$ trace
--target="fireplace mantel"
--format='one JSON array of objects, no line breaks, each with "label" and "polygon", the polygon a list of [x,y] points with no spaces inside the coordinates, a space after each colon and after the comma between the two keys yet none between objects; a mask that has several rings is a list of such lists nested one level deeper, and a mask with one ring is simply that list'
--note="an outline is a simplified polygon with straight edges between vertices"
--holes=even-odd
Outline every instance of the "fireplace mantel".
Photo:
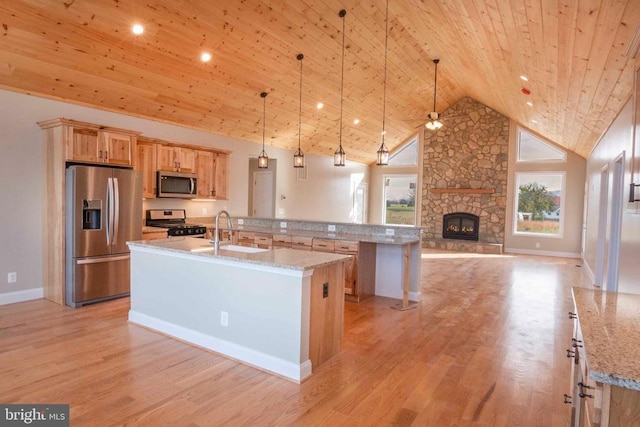
[{"label": "fireplace mantel", "polygon": [[493,194],[495,189],[483,188],[433,188],[429,190],[435,194],[461,193],[468,194]]}]

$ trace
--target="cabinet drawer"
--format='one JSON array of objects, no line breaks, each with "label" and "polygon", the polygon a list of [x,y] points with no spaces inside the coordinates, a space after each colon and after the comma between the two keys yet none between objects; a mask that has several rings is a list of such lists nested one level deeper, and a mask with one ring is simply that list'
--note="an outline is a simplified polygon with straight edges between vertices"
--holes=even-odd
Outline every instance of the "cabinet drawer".
[{"label": "cabinet drawer", "polygon": [[255,233],[254,240],[255,244],[262,246],[271,246],[272,244],[272,235],[260,234]]},{"label": "cabinet drawer", "polygon": [[312,244],[313,250],[328,252],[334,252],[334,240],[326,239],[314,238]]},{"label": "cabinet drawer", "polygon": [[334,242],[335,246],[335,251],[338,252],[353,253],[357,253],[358,251],[358,241],[341,240],[337,240]]},{"label": "cabinet drawer", "polygon": [[292,246],[292,248],[299,249],[307,250],[311,250],[312,246],[313,238],[309,237],[297,236],[292,236],[291,240]]},{"label": "cabinet drawer", "polygon": [[272,240],[274,244],[279,243],[286,243],[291,244],[292,240],[291,236],[281,235],[273,235],[272,238]]},{"label": "cabinet drawer", "polygon": [[254,242],[255,237],[254,233],[248,232],[239,232],[238,235],[238,244],[253,244]]}]

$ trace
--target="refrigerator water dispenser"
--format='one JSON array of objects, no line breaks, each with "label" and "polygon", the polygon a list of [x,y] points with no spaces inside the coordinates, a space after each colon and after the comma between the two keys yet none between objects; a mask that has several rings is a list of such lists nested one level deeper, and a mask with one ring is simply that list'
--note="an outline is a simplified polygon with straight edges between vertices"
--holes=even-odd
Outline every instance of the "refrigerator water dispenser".
[{"label": "refrigerator water dispenser", "polygon": [[83,203],[83,213],[82,230],[100,230],[102,222],[102,200],[90,200],[84,199],[82,203]]}]

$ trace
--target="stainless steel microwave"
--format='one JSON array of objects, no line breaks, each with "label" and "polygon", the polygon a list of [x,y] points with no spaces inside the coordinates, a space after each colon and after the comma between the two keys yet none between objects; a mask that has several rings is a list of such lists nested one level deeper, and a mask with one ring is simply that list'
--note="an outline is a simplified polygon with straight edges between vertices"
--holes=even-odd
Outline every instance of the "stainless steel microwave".
[{"label": "stainless steel microwave", "polygon": [[157,197],[174,198],[193,198],[197,197],[197,175],[190,173],[159,171],[157,173]]}]

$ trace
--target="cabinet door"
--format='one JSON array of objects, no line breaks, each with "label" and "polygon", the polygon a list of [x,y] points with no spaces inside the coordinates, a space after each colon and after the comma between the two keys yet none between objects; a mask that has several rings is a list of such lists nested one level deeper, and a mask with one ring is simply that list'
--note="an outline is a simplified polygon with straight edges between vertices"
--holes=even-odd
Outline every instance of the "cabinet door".
[{"label": "cabinet door", "polygon": [[196,167],[197,151],[192,149],[183,148],[179,148],[175,147],[176,153],[174,158],[177,160],[178,166],[178,171],[188,173],[193,173],[196,171]]},{"label": "cabinet door", "polygon": [[254,239],[255,247],[265,249],[271,249],[272,247],[272,235],[270,234],[256,233],[254,235]]},{"label": "cabinet door", "polygon": [[137,149],[136,170],[142,171],[143,175],[143,198],[155,198],[156,194],[156,178],[157,162],[156,158],[157,154],[157,144],[138,144]]},{"label": "cabinet door", "polygon": [[67,134],[66,149],[66,160],[73,161],[95,163],[99,163],[103,162],[104,153],[100,146],[97,130],[90,129],[74,128],[70,127]]},{"label": "cabinet door", "polygon": [[215,170],[215,180],[214,189],[216,198],[222,200],[228,200],[228,154],[224,153],[218,153],[216,157]]},{"label": "cabinet door", "polygon": [[101,140],[102,146],[104,162],[109,164],[129,166],[133,165],[133,152],[135,144],[135,137],[128,135],[111,132],[105,132],[101,131],[99,134]]},{"label": "cabinet door", "polygon": [[176,171],[178,167],[177,160],[174,155],[174,147],[170,146],[162,145],[157,145],[157,166],[158,170],[165,171]]},{"label": "cabinet door", "polygon": [[198,197],[207,198],[211,198],[215,196],[214,167],[215,169],[215,153],[208,151],[197,151],[197,167],[198,187],[198,191],[197,193]]},{"label": "cabinet door", "polygon": [[352,295],[357,295],[358,266],[358,258],[356,254],[353,254],[352,257],[344,262],[344,268],[345,290],[345,294]]}]

